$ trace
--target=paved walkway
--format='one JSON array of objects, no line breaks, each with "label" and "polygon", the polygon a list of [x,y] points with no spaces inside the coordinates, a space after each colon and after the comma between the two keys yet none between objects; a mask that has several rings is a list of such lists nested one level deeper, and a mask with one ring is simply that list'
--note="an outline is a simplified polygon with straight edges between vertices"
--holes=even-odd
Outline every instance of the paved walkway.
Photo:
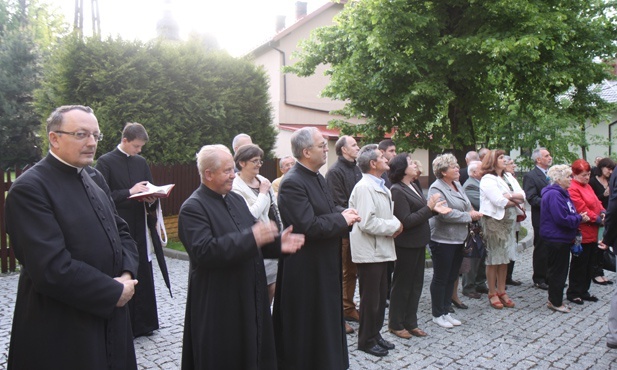
[{"label": "paved walkway", "polygon": [[[525,283],[519,287],[508,287],[509,294],[517,305],[514,309],[497,310],[490,308],[485,294],[479,301],[462,297],[470,309],[457,311],[454,316],[464,322],[462,326],[451,329],[443,329],[430,322],[430,295],[428,290],[433,270],[427,269],[425,275],[425,288],[420,302],[419,315],[420,327],[429,333],[428,337],[405,340],[395,337],[384,328],[382,336],[395,344],[396,348],[383,358],[374,357],[357,350],[357,334],[348,335],[350,369],[585,369],[617,369],[617,350],[609,350],[605,344],[606,327],[612,286],[592,285],[591,292],[599,297],[601,301],[573,307],[570,314],[557,313],[546,309],[547,295],[545,291],[533,288],[531,284],[531,248],[521,253],[514,272],[514,278]],[[161,328],[152,336],[135,339],[139,369],[179,369],[188,271],[188,261],[169,258],[168,263],[174,296],[170,298],[159,273],[155,273]],[[5,368],[9,339],[11,320],[17,286],[18,274],[0,275],[0,369]],[[608,276],[614,280],[614,272]],[[351,324],[357,330],[357,324]]]}]

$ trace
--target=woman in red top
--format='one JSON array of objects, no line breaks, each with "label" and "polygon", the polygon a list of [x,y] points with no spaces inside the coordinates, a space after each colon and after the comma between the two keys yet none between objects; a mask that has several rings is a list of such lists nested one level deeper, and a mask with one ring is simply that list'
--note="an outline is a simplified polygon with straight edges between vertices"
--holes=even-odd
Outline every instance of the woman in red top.
[{"label": "woman in red top", "polygon": [[582,159],[578,159],[572,163],[572,167],[573,180],[568,190],[572,201],[578,213],[586,212],[590,220],[580,224],[579,229],[582,235],[582,242],[583,252],[578,256],[574,256],[571,260],[568,289],[566,294],[569,301],[578,304],[583,304],[583,301],[598,301],[597,297],[590,295],[589,290],[593,272],[591,255],[598,246],[598,231],[604,220],[605,210],[600,201],[595,194],[593,189],[589,184],[591,168],[588,162]]}]

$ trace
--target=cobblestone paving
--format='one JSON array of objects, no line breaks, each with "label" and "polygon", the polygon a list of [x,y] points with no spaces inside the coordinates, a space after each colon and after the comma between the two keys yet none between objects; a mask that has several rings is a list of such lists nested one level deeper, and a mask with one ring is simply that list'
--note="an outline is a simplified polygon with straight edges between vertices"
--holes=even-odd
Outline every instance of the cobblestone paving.
[{"label": "cobblestone paving", "polygon": [[[451,329],[442,329],[431,322],[429,285],[432,277],[432,269],[427,269],[425,275],[425,287],[421,300],[419,312],[419,326],[430,334],[425,338],[400,339],[387,332],[387,326],[383,330],[383,337],[397,345],[388,356],[381,358],[374,357],[357,350],[357,334],[348,335],[350,369],[575,369],[617,369],[617,351],[606,348],[605,338],[610,296],[614,288],[592,284],[591,293],[599,297],[600,301],[595,303],[585,302],[583,306],[573,305],[571,314],[562,314],[546,309],[547,292],[531,287],[531,248],[521,253],[515,267],[514,278],[523,282],[523,286],[507,288],[510,296],[516,303],[516,309],[495,310],[489,307],[486,294],[479,301],[460,296],[470,308],[466,310],[457,309],[453,316],[461,320],[464,325]],[[174,298],[169,297],[159,272],[154,274],[157,280],[157,295],[161,328],[152,336],[135,339],[139,369],[179,369],[188,271],[188,261],[168,258]],[[18,274],[0,275],[0,369],[5,368]],[[615,273],[609,273],[609,278],[615,279]],[[357,330],[357,323],[350,324]]]}]

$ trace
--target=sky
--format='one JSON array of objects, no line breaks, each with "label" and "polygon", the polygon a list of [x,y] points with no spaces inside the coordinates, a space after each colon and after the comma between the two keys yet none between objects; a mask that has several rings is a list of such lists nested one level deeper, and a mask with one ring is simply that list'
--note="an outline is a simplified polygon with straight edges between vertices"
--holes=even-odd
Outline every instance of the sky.
[{"label": "sky", "polygon": [[[179,24],[181,38],[185,40],[191,32],[206,33],[215,36],[221,48],[226,49],[232,56],[240,56],[275,35],[275,20],[277,15],[285,15],[287,27],[295,22],[295,0],[140,0],[98,0],[102,37],[120,35],[123,39],[148,41],[156,36],[156,24],[162,17],[165,9],[170,9],[173,17]],[[75,0],[46,0],[44,1],[58,7],[72,27],[75,8]],[[84,34],[91,35],[92,30],[91,13],[91,0],[84,0]],[[305,0],[310,13],[325,4],[329,0]]]}]

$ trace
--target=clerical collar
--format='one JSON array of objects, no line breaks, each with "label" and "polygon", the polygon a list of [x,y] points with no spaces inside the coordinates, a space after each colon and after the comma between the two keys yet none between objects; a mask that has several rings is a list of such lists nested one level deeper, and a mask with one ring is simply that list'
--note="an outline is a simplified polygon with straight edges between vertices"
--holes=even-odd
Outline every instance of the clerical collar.
[{"label": "clerical collar", "polygon": [[124,154],[128,157],[130,157],[130,155],[121,149],[121,144],[118,144],[117,148],[120,152]]},{"label": "clerical collar", "polygon": [[52,151],[50,149],[49,153],[53,156],[59,161],[64,164],[77,170],[77,173],[80,173],[83,169],[83,167],[79,167],[72,165],[68,163],[62,159]]},{"label": "clerical collar", "polygon": [[309,168],[303,164],[299,161],[296,162],[296,163],[307,169],[309,171],[313,173],[318,174],[319,172],[320,171],[315,171]]}]

